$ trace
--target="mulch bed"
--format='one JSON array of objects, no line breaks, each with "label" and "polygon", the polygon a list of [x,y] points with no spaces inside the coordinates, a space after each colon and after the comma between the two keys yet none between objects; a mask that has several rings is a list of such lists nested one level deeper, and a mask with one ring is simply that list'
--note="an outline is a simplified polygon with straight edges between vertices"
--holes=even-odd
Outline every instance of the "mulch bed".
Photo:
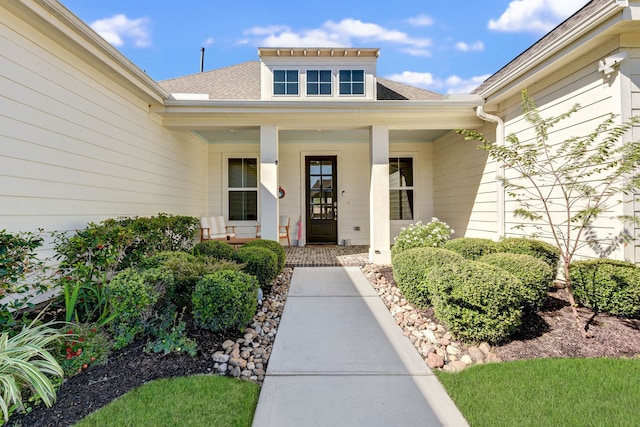
[{"label": "mulch bed", "polygon": [[[198,342],[198,355],[193,358],[184,354],[149,354],[142,352],[146,341],[142,340],[111,354],[106,364],[91,367],[84,372],[65,381],[58,392],[57,401],[51,409],[42,405],[26,415],[16,415],[12,417],[9,426],[69,426],[128,391],[154,379],[212,373],[213,365],[210,355],[221,348],[221,343],[229,337],[193,328],[189,320],[188,334]],[[512,340],[493,349],[503,361],[544,357],[640,357],[640,319],[625,319],[600,314],[596,315],[588,309],[579,308],[583,321],[589,320],[588,327],[591,338],[584,340],[577,328],[564,290],[560,289],[550,293],[550,297],[541,311],[524,319],[524,327]]]}]

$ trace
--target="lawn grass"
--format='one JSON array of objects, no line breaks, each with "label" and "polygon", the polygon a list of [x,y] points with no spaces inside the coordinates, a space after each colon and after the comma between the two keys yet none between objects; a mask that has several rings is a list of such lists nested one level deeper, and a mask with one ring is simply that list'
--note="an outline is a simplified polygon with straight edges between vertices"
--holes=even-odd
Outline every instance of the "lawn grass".
[{"label": "lawn grass", "polygon": [[128,393],[80,421],[76,427],[103,426],[116,426],[120,427],[133,426],[139,427],[176,426],[219,426],[240,427],[251,426],[259,394],[259,386],[253,383],[225,377],[198,375],[188,377],[156,380],[148,383]]},{"label": "lawn grass", "polygon": [[637,426],[640,421],[640,359],[543,359],[474,366],[459,373],[436,372],[437,376],[472,427],[525,426]]}]

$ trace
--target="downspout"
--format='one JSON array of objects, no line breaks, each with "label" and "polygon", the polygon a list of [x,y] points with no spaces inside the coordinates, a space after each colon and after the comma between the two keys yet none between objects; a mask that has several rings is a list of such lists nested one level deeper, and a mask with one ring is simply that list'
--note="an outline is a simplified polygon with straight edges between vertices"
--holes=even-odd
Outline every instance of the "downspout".
[{"label": "downspout", "polygon": [[[505,196],[503,184],[498,179],[496,183],[497,203],[497,236],[499,240],[505,237]],[[505,126],[503,121],[500,117],[486,113],[483,108],[483,106],[477,106],[476,111],[477,117],[488,122],[496,123],[496,144],[503,146],[505,142],[504,131],[505,133]],[[497,171],[498,176],[504,176],[504,165],[500,164],[497,164]]]}]

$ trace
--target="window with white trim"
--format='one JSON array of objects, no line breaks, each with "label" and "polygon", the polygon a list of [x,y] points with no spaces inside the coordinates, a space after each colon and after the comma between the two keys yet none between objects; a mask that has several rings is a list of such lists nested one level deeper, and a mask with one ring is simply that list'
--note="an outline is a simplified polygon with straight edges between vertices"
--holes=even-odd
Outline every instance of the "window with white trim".
[{"label": "window with white trim", "polygon": [[273,70],[273,91],[274,95],[299,95],[299,70]]},{"label": "window with white trim", "polygon": [[306,72],[307,82],[307,95],[332,95],[332,74],[331,70],[309,70]]},{"label": "window with white trim", "polygon": [[390,198],[390,220],[414,220],[414,188],[413,157],[393,157],[389,159],[389,176]]},{"label": "window with white trim", "polygon": [[340,95],[364,95],[364,70],[339,70],[339,91]]},{"label": "window with white trim", "polygon": [[228,158],[228,212],[230,221],[257,220],[258,200],[257,201],[258,189],[258,173],[257,158]]}]

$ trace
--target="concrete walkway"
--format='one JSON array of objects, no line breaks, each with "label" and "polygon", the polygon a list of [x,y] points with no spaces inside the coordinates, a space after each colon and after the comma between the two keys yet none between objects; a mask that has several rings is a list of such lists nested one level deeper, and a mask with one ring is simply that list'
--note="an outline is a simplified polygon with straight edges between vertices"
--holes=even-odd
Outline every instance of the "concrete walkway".
[{"label": "concrete walkway", "polygon": [[261,392],[253,423],[253,427],[368,426],[467,426],[467,423],[411,343],[394,321],[391,315],[358,267],[298,267],[294,271],[290,289]]}]

